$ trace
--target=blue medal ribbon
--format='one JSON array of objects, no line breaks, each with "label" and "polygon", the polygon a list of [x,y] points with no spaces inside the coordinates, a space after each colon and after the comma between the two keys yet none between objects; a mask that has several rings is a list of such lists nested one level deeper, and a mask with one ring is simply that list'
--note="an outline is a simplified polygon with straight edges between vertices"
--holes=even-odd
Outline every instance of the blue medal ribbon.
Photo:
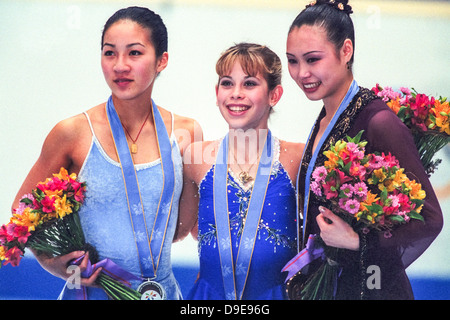
[{"label": "blue medal ribbon", "polygon": [[[134,164],[122,124],[113,104],[112,97],[109,97],[106,107],[107,115],[115,145],[121,166],[126,194],[128,203],[128,207],[140,263],[142,276],[148,278],[155,278],[170,217],[174,193],[175,177],[171,143],[164,122],[156,105],[152,100],[151,105],[161,163],[163,178],[163,185],[155,218],[148,227]],[[165,215],[162,211],[166,203],[170,204],[169,212]]]},{"label": "blue medal ribbon", "polygon": [[[220,146],[216,160],[214,171],[213,185],[214,195],[214,213],[216,225],[218,247],[226,299],[231,300],[242,299],[249,271],[257,233],[273,163],[273,140],[269,129],[266,139],[263,151],[261,155],[247,213],[246,220],[239,245],[236,261],[234,264],[233,257],[231,239],[231,230],[229,218],[227,182],[228,178],[228,158],[229,136],[225,136]],[[251,245],[243,245],[243,241]]]},{"label": "blue medal ribbon", "polygon": [[[330,133],[334,127],[337,121],[340,116],[350,103],[359,90],[359,87],[354,79],[351,84],[349,89],[330,122],[316,147],[308,166],[306,174],[305,183],[305,188],[303,208],[303,239],[302,243],[305,243],[305,235],[308,209],[310,188],[310,184],[311,176],[315,166],[316,161],[322,146],[327,139]],[[311,131],[308,138],[308,144],[313,143],[310,139],[315,127],[315,125]],[[300,176],[301,165],[300,167],[298,177]]]}]

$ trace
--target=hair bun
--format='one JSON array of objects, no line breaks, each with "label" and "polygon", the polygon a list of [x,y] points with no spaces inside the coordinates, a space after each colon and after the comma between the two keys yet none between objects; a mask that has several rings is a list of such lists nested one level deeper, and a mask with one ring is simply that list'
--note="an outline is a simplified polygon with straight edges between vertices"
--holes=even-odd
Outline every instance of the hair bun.
[{"label": "hair bun", "polygon": [[312,0],[309,5],[306,6],[306,8],[318,5],[326,4],[331,6],[349,15],[353,13],[352,7],[348,4],[349,0]]}]

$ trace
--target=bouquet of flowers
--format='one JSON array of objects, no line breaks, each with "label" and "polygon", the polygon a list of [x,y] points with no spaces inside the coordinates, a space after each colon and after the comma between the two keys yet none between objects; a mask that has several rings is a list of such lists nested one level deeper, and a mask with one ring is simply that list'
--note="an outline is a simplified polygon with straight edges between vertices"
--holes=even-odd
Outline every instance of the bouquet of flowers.
[{"label": "bouquet of flowers", "polygon": [[[77,250],[89,250],[91,261],[97,262],[98,258],[95,248],[86,243],[80,221],[78,212],[84,200],[86,188],[86,184],[77,181],[76,174],[68,174],[67,169],[61,168],[59,173],[37,184],[36,188],[30,193],[23,196],[8,223],[0,227],[0,267],[9,263],[13,266],[18,266],[26,248],[36,250],[37,254],[45,254],[51,256],[57,256],[64,255]],[[112,299],[140,299],[140,294],[113,276],[110,276],[103,272],[97,278],[98,283]]]},{"label": "bouquet of flowers", "polygon": [[440,159],[433,160],[434,155],[441,149],[450,142],[450,110],[449,101],[445,98],[441,97],[437,98],[418,93],[413,89],[401,87],[399,92],[394,90],[390,87],[382,87],[378,84],[371,90],[384,100],[387,104],[397,115],[407,127],[411,129],[421,160],[428,175],[434,172],[441,161]]},{"label": "bouquet of flowers", "polygon": [[[397,225],[407,223],[412,219],[424,220],[420,214],[424,201],[425,193],[420,184],[408,178],[393,155],[365,154],[366,141],[360,141],[363,130],[354,138],[347,137],[347,141],[339,140],[324,153],[328,160],[321,166],[316,168],[312,174],[311,190],[315,195],[331,204],[328,208],[350,224],[356,232],[368,233],[371,229],[383,232],[385,237],[391,237],[390,231]],[[326,246],[320,238],[315,236],[316,244],[321,250],[316,257],[323,257],[323,262],[319,269],[309,277],[302,287],[300,295],[303,300],[318,300],[333,299],[339,266],[334,260],[339,249]],[[312,251],[308,244],[306,250]]]}]

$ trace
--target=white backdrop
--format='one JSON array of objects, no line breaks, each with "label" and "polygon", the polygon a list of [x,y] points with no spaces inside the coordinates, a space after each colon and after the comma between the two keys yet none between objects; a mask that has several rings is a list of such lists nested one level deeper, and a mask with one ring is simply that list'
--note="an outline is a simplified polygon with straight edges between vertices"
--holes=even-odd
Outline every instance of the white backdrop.
[{"label": "white backdrop", "polygon": [[[155,86],[154,99],[160,105],[182,115],[194,118],[202,125],[206,139],[218,139],[228,128],[216,108],[214,87],[216,82],[215,63],[221,52],[236,42],[249,41],[267,45],[279,54],[285,67],[283,82],[285,92],[270,121],[271,129],[279,138],[294,141],[305,141],[322,104],[308,101],[290,78],[286,66],[285,45],[288,28],[298,13],[308,2],[300,0],[222,1],[80,1],[46,1],[0,0],[0,152],[0,224],[6,223],[9,218],[11,203],[23,180],[38,156],[45,137],[58,121],[79,113],[106,100],[110,93],[100,69],[100,36],[105,21],[118,9],[134,4],[148,6],[163,17],[169,31],[169,66],[160,76]],[[432,95],[450,95],[450,68],[448,32],[450,28],[450,6],[448,2],[368,1],[354,0],[354,21],[356,29],[355,77],[359,84],[371,88],[377,83],[394,87],[407,86]],[[447,225],[437,240],[422,258],[411,267],[409,272],[414,274],[450,277],[450,254],[446,246],[450,237]],[[196,263],[195,241],[186,240],[174,246],[174,263]],[[443,189],[450,182],[449,155],[442,151],[443,164],[432,180],[436,189]],[[449,198],[441,195],[441,204],[447,218],[450,205]]]}]

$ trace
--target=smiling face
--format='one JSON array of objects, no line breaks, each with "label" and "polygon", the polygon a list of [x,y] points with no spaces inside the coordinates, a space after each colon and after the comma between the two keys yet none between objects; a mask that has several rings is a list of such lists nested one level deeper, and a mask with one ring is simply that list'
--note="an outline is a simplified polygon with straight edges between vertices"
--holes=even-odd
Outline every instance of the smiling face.
[{"label": "smiling face", "polygon": [[114,96],[120,99],[127,100],[138,98],[144,95],[148,97],[151,93],[156,76],[160,72],[167,66],[168,56],[166,52],[160,57],[156,58],[155,49],[150,39],[150,30],[143,27],[137,23],[130,20],[119,20],[109,27],[105,32],[102,47],[101,65],[107,84],[111,89]]},{"label": "smiling face", "polygon": [[275,105],[281,97],[282,93],[282,89],[279,85],[274,89],[269,92],[267,82],[263,76],[259,73],[252,76],[244,72],[240,63],[236,61],[230,71],[220,77],[219,82],[216,88],[217,103],[222,115],[229,125],[229,129],[240,129],[244,130],[253,129],[266,129],[271,107]]},{"label": "smiling face", "polygon": [[346,41],[341,48],[336,48],[335,45],[328,40],[326,30],[319,26],[302,25],[304,26],[295,28],[289,33],[287,41],[287,51],[288,67],[290,75],[297,84],[304,92],[308,99],[313,100],[323,100],[325,105],[339,103],[349,86],[353,77],[351,72],[347,67],[347,63],[350,59],[353,52],[353,48],[350,40]]}]

